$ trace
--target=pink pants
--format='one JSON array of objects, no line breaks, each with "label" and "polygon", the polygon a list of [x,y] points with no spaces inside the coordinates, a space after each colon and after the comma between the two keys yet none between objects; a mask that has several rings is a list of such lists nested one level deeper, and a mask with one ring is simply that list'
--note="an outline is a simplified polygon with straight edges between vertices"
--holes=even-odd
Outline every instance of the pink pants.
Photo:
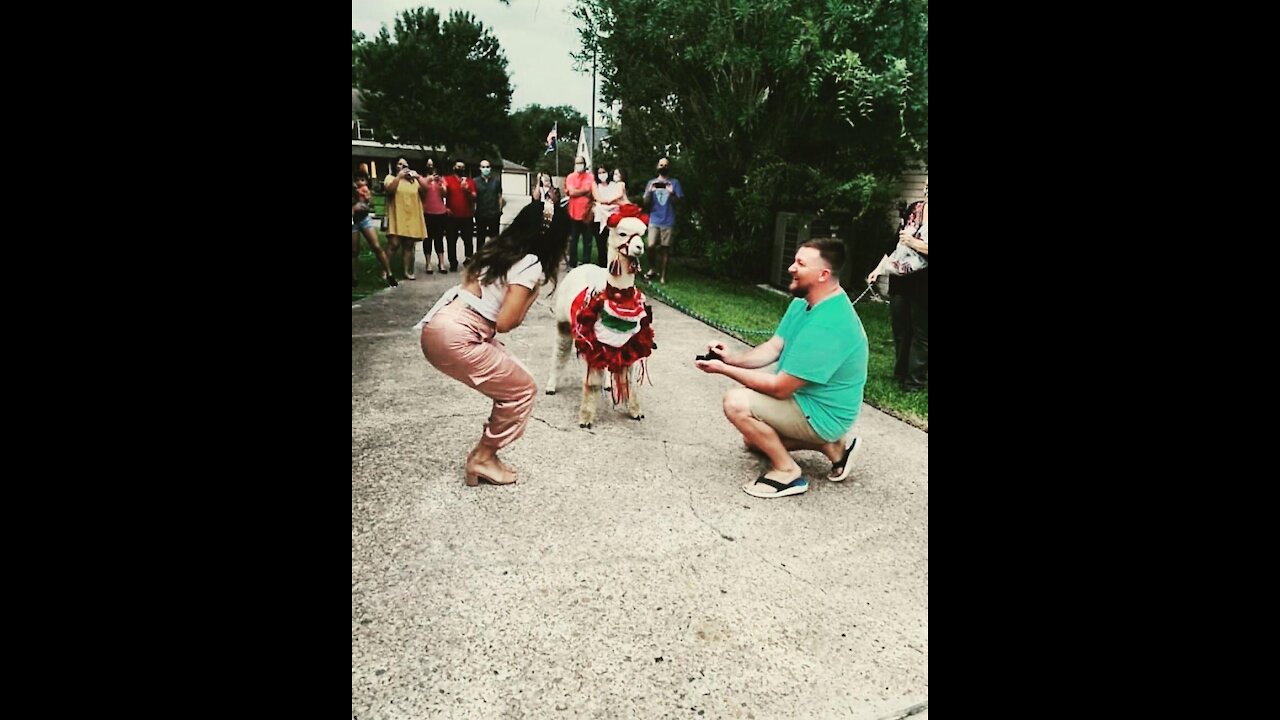
[{"label": "pink pants", "polygon": [[459,299],[442,308],[422,330],[421,345],[426,359],[441,372],[477,390],[493,400],[493,408],[484,428],[481,443],[496,450],[505,447],[523,435],[534,404],[537,386],[528,370],[495,339],[496,330],[494,325]]}]

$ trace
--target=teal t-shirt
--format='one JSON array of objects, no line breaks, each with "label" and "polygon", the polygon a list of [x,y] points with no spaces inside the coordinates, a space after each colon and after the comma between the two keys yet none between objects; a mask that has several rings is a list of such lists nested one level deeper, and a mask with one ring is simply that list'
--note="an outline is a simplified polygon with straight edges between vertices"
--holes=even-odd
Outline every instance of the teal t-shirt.
[{"label": "teal t-shirt", "polygon": [[785,341],[778,363],[778,370],[807,381],[793,395],[815,432],[829,442],[837,441],[853,424],[859,415],[866,381],[869,345],[863,326],[845,293],[842,291],[810,308],[802,297],[793,300],[775,332]]}]

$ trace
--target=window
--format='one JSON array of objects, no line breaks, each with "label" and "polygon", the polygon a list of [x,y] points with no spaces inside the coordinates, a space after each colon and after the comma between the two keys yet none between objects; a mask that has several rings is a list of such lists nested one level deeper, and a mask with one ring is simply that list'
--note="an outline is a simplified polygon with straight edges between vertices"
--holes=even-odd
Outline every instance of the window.
[{"label": "window", "polygon": [[352,135],[352,139],[369,140],[374,140],[373,129],[365,124],[361,120],[357,119],[353,122]]}]

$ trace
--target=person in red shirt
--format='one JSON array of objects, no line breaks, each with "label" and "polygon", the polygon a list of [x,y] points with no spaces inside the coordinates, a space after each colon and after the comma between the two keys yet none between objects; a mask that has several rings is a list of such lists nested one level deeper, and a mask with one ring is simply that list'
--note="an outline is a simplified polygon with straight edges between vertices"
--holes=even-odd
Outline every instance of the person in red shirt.
[{"label": "person in red shirt", "polygon": [[[584,263],[589,263],[595,236],[595,232],[591,210],[592,196],[596,185],[595,180],[588,171],[585,158],[580,155],[575,158],[575,171],[567,176],[565,182],[566,193],[569,198],[568,212],[571,223],[569,251],[569,268],[578,266],[578,249],[580,238],[583,243],[583,255]],[[605,263],[602,257],[601,264]]]},{"label": "person in red shirt", "polygon": [[459,237],[464,240],[465,260],[469,261],[474,252],[474,238],[473,219],[476,190],[473,182],[467,178],[466,166],[462,160],[456,160],[454,166],[454,174],[445,177],[446,193],[446,205],[449,217],[449,224],[446,240],[447,251],[451,271],[457,272],[459,265],[457,255],[457,244]]}]

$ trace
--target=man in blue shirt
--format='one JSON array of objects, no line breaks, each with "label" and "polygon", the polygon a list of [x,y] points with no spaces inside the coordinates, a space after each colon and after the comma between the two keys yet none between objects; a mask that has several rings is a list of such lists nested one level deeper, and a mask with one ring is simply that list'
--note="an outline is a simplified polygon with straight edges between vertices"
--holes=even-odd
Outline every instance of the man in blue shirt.
[{"label": "man in blue shirt", "polygon": [[[657,167],[658,176],[648,181],[645,187],[642,206],[649,208],[649,217],[647,247],[648,251],[654,251],[656,244],[660,265],[660,282],[664,284],[676,220],[675,205],[685,197],[679,179],[669,178],[670,166],[668,158],[664,157],[659,159]],[[650,270],[645,275],[646,279],[652,280],[654,271]]]},{"label": "man in blue shirt", "polygon": [[[839,283],[838,275],[847,255],[843,241],[832,238],[805,242],[797,251],[789,271],[793,279],[789,289],[795,297],[770,340],[746,352],[731,356],[722,342],[707,345],[719,359],[697,359],[694,364],[706,373],[720,373],[744,385],[726,392],[723,401],[724,414],[741,433],[747,446],[768,456],[772,467],[742,489],[755,497],[780,497],[807,492],[808,483],[790,452],[796,450],[821,451],[834,464],[827,478],[835,483],[846,479],[863,442],[851,433],[862,402],[867,375],[868,343],[863,325]],[[777,362],[777,373],[759,369]]]}]

